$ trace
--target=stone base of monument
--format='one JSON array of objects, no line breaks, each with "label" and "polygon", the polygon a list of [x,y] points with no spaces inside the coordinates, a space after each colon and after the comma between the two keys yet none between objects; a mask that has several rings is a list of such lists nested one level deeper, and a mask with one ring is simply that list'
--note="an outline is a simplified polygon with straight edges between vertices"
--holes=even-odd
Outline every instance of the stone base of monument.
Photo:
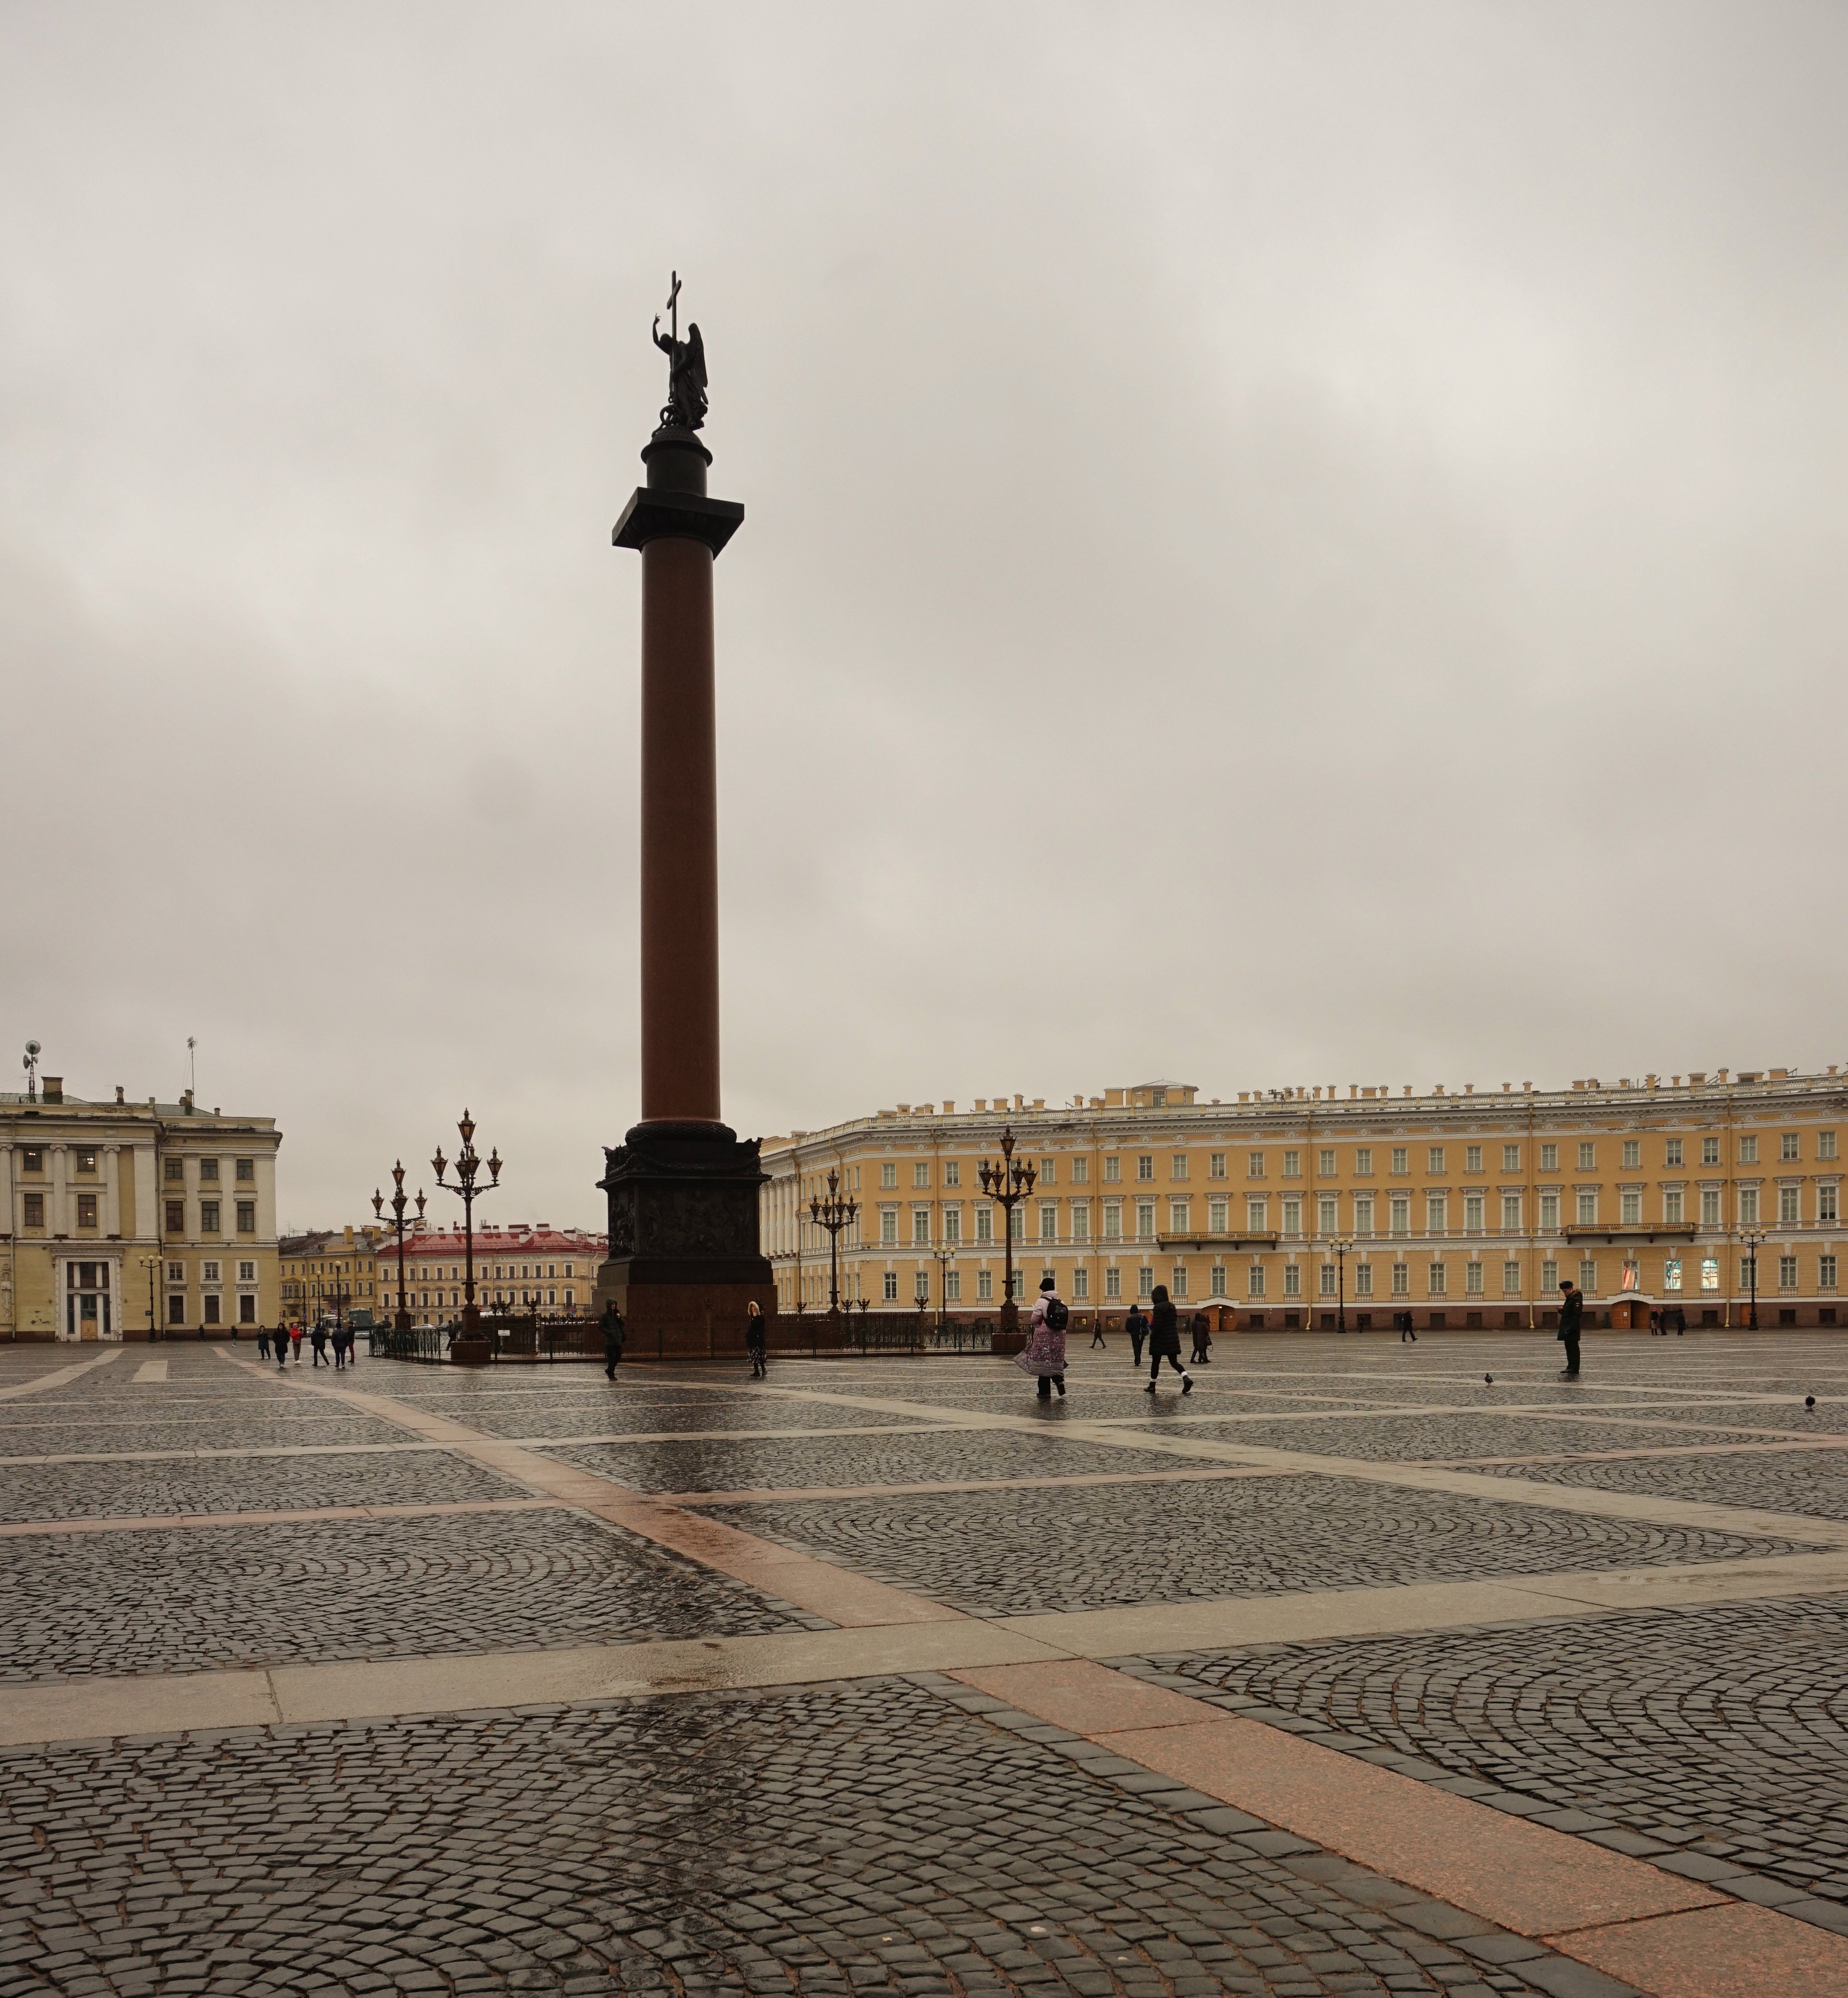
[{"label": "stone base of monument", "polygon": [[742,1357],[747,1304],[755,1300],[767,1320],[775,1315],[775,1285],[770,1265],[759,1251],[758,1194],[763,1180],[756,1140],[740,1140],[729,1128],[717,1123],[654,1122],[632,1128],[621,1147],[606,1148],[606,1172],[599,1184],[608,1198],[610,1257],[599,1271],[596,1310],[613,1300],[624,1315],[627,1357]]},{"label": "stone base of monument", "polygon": [[468,1366],[485,1366],[491,1363],[492,1357],[492,1343],[488,1336],[468,1337],[458,1337],[450,1350],[449,1356],[451,1364]]}]

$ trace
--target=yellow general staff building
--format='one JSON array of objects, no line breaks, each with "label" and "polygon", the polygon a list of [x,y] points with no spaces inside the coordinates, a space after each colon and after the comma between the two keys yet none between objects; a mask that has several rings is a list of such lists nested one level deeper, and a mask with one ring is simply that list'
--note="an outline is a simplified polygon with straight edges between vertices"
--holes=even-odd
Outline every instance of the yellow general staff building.
[{"label": "yellow general staff building", "polygon": [[827,1308],[830,1240],[809,1215],[832,1170],[859,1213],[839,1239],[841,1296],[847,1303],[976,1314],[998,1307],[1003,1291],[1001,1209],[983,1196],[979,1172],[1009,1129],[1035,1183],[1012,1215],[1016,1296],[1030,1298],[1048,1273],[1074,1306],[1120,1313],[1162,1283],[1183,1307],[1207,1309],[1225,1329],[1271,1330],[1384,1328],[1407,1312],[1417,1328],[1525,1328],[1545,1325],[1566,1279],[1585,1292],[1591,1323],[1624,1327],[1679,1308],[1689,1327],[1746,1325],[1784,1326],[1837,1323],[1843,1129],[1848,1125],[1848,1077],[1833,1066],[1814,1076],[1782,1069],[1576,1081],[1569,1087],[1293,1087],[1200,1102],[1194,1086],[1155,1082],[1051,1105],[1019,1098],[900,1106],[831,1128],[763,1141],[762,1241],[777,1272],[781,1309]]}]

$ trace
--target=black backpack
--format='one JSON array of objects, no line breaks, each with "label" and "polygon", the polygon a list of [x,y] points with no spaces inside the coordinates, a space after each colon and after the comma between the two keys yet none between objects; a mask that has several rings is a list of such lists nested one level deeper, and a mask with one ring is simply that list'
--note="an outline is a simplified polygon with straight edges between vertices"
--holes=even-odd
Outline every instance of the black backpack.
[{"label": "black backpack", "polygon": [[1061,1332],[1067,1329],[1069,1315],[1067,1305],[1055,1295],[1048,1298],[1044,1322],[1053,1330]]}]

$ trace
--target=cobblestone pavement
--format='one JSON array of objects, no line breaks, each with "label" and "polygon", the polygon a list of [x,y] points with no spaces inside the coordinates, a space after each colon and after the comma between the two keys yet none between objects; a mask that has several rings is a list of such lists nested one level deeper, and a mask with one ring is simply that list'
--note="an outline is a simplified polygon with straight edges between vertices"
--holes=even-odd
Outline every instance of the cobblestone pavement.
[{"label": "cobblestone pavement", "polygon": [[1188,1808],[1188,1793],[1135,1794],[1045,1740],[1030,1740],[917,1684],[893,1679],[795,1692],[226,1734],[0,1754],[10,1814],[0,1839],[9,1929],[0,1992],[618,1992],[1214,1993],[1520,1993],[1542,1988],[1470,1952],[1504,1936],[1447,1944],[1415,1926],[1432,1904],[1377,1908],[1377,1876],[1338,1865],[1227,1810]]},{"label": "cobblestone pavement", "polygon": [[1238,1696],[1238,1710],[1316,1723],[1353,1747],[1389,1748],[1480,1783],[1507,1809],[1568,1813],[1573,1829],[1636,1834],[1625,1851],[1677,1851],[1743,1868],[1837,1905],[1818,1914],[1848,1933],[1848,1692],[1840,1662],[1848,1653],[1848,1598],[1836,1596],[1606,1619],[1585,1623],[1268,1647],[1224,1658],[1167,1657],[1141,1662],[1173,1682]]},{"label": "cobblestone pavement", "polygon": [[316,1506],[451,1503],[530,1495],[521,1486],[478,1465],[440,1452],[233,1458],[199,1457],[27,1466],[0,1466],[0,1519],[19,1521],[305,1509]]},{"label": "cobblestone pavement", "polygon": [[375,1658],[433,1656],[655,1638],[735,1635],[817,1625],[765,1597],[620,1531],[566,1512],[533,1512],[81,1535],[34,1536],[0,1543],[8,1575],[0,1682]]},{"label": "cobblestone pavement", "polygon": [[1610,1461],[1480,1467],[1494,1474],[1628,1492],[1667,1495],[1699,1502],[1848,1521],[1848,1451],[1829,1450],[1678,1457],[1645,1457]]},{"label": "cobblestone pavement", "polygon": [[344,1445],[400,1443],[409,1440],[400,1426],[384,1419],[317,1412],[308,1419],[286,1420],[216,1412],[210,1416],[209,1437],[197,1418],[149,1421],[123,1417],[105,1422],[0,1426],[0,1464],[24,1457],[181,1450],[326,1448]]},{"label": "cobblestone pavement", "polygon": [[1379,1487],[1350,1480],[1308,1476],[1076,1490],[1048,1499],[1029,1490],[921,1496],[883,1511],[860,1501],[804,1500],[713,1506],[711,1516],[781,1542],[822,1553],[872,1576],[977,1615],[1000,1616],[1267,1593],[1745,1558],[1796,1551],[1791,1542],[1544,1511],[1527,1505]]},{"label": "cobblestone pavement", "polygon": [[439,1411],[496,1436],[568,1438],[576,1436],[725,1430],[793,1429],[823,1431],[839,1429],[900,1429],[916,1426],[917,1419],[813,1402],[793,1403],[784,1399],[740,1400],[730,1396],[708,1395],[697,1398],[612,1394],[590,1395],[566,1403],[509,1396],[478,1409],[442,1404]]},{"label": "cobblestone pavement", "polygon": [[1653,1427],[1620,1422],[1577,1423],[1539,1418],[1407,1416],[1382,1419],[1345,1418],[1321,1426],[1260,1422],[1201,1422],[1190,1425],[1187,1433],[1255,1448],[1305,1452],[1370,1461],[1463,1459],[1553,1453],[1613,1451],[1758,1440],[1729,1430],[1691,1427]]},{"label": "cobblestone pavement", "polygon": [[[88,1699],[85,1738],[0,1751],[0,1993],[539,1992],[1135,1995],[1544,1991],[1557,1998],[1616,1998],[1629,1988],[1090,1742],[893,1661],[911,1640],[991,1637],[982,1624],[906,1623],[841,1569],[978,1617],[1207,1601],[1568,1571],[1638,1573],[1809,1552],[1801,1542],[1674,1522],[1676,1498],[1838,1519],[1848,1460],[1827,1451],[1595,1460],[1798,1424],[1791,1394],[1822,1397],[1805,1434],[1848,1429],[1848,1338],[1591,1341],[1584,1388],[1566,1402],[1545,1337],[1221,1339],[1193,1396],[1144,1396],[1125,1350],[1073,1352],[1069,1398],[1043,1411],[1016,1368],[988,1358],[773,1362],[767,1393],[724,1367],[446,1370],[364,1361],[355,1373],[243,1366],[192,1344],[141,1350],[0,1404],[0,1458],[86,1454],[84,1464],[0,1464],[0,1516],[24,1523],[107,1518],[116,1525],[0,1538],[0,1678],[15,1701]],[[1807,1935],[1848,1926],[1848,1747],[1840,1668],[1848,1594],[1125,1661],[1127,1668],[1417,1775],[1421,1796],[1447,1788],[1788,1907]],[[189,1701],[263,1667],[428,1660],[429,1715],[106,1737],[145,1678]],[[1507,1473],[1574,1490],[1657,1495],[1668,1516],[1649,1523],[1328,1474],[1035,1487],[1205,1467],[1158,1445],[1181,1437],[1370,1461],[1557,1456]],[[834,1497],[620,1509],[634,1533],[561,1505],[546,1510],[393,1516],[389,1508],[523,1496],[527,1487],[452,1448],[420,1449],[392,1410],[447,1419],[635,1492],[855,1489]],[[455,1674],[498,1670],[494,1658],[655,1640],[727,1651],[725,1694],[661,1664],[654,1697],[558,1705],[461,1711]],[[864,1677],[789,1688],[753,1661],[865,1635]],[[379,1517],[172,1527],[159,1514],[381,1508]],[[96,1357],[68,1348],[0,1350],[0,1388]],[[313,1449],[389,1442],[375,1453],[148,1459],[150,1450]],[[1002,1480],[1021,1488],[868,1497],[870,1487]]]},{"label": "cobblestone pavement", "polygon": [[789,1437],[758,1443],[741,1440],[553,1448],[547,1454],[644,1491],[691,1492],[789,1486],[799,1488],[1092,1475],[1122,1477],[1190,1467],[1169,1454],[1020,1433],[952,1432],[939,1434],[886,1434],[817,1440]]}]

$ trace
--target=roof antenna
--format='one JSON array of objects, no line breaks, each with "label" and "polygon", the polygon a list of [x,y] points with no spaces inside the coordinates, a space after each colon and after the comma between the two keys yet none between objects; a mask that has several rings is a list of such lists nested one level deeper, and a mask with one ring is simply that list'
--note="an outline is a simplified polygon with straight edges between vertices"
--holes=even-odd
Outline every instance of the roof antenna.
[{"label": "roof antenna", "polygon": [[27,1101],[36,1101],[37,1098],[36,1075],[38,1058],[41,1052],[41,1043],[35,1039],[26,1042],[23,1065],[28,1080]]},{"label": "roof antenna", "polygon": [[195,1037],[188,1036],[186,1042],[188,1059],[189,1078],[188,1082],[188,1094],[196,1101],[196,1064],[195,1051],[196,1045]]}]

